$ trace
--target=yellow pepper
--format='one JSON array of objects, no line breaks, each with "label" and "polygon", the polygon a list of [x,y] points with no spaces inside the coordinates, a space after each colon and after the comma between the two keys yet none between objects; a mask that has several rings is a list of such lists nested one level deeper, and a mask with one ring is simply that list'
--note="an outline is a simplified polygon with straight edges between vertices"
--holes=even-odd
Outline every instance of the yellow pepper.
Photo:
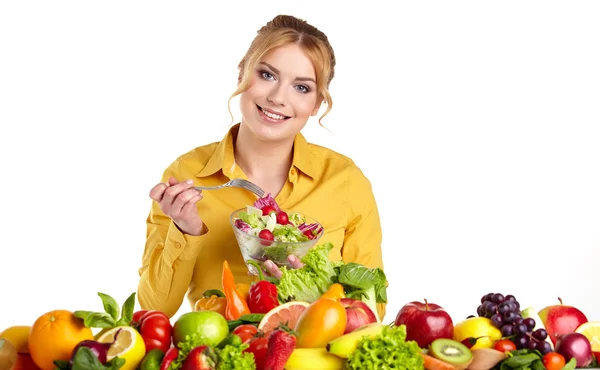
[{"label": "yellow pepper", "polygon": [[203,297],[196,301],[195,306],[195,311],[207,310],[216,312],[220,314],[225,317],[227,304],[227,300],[222,292],[216,291],[208,291],[204,293]]},{"label": "yellow pepper", "polygon": [[338,283],[333,283],[329,288],[321,297],[322,298],[341,299],[346,297],[345,294],[344,289],[342,285]]},{"label": "yellow pepper", "polygon": [[245,301],[248,301],[250,285],[245,283],[236,283],[236,290],[238,291]]}]

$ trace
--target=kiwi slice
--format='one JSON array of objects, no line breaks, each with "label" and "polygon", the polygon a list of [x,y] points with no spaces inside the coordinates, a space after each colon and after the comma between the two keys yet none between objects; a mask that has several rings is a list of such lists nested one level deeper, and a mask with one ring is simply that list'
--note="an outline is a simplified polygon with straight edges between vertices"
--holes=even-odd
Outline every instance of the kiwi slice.
[{"label": "kiwi slice", "polygon": [[431,343],[429,347],[429,352],[431,355],[439,360],[443,361],[452,365],[459,370],[463,370],[467,368],[472,361],[473,357],[471,350],[463,344],[455,340],[444,338],[438,338]]}]

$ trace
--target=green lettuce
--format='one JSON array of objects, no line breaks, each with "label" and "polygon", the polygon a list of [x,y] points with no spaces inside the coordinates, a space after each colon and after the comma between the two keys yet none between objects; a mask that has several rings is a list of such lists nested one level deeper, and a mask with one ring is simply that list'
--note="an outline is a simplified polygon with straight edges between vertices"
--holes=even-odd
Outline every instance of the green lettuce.
[{"label": "green lettuce", "polygon": [[386,287],[387,281],[386,276],[381,268],[369,268],[363,265],[352,262],[338,266],[338,274],[337,278],[338,282],[344,286],[346,297],[360,300],[364,302],[377,314],[377,303],[387,303],[387,298]]},{"label": "green lettuce", "polygon": [[356,349],[349,357],[346,364],[346,369],[389,369],[420,370],[424,370],[424,360],[421,354],[421,349],[415,341],[406,341],[406,328],[403,324],[399,326],[385,326],[380,334],[373,338],[364,337],[358,344]]},{"label": "green lettuce", "polygon": [[300,261],[305,265],[298,269],[290,269],[282,267],[282,275],[277,284],[278,295],[280,302],[284,303],[292,300],[302,301],[310,303],[316,301],[337,279],[337,275],[335,269],[339,265],[329,260],[328,254],[334,246],[329,242],[315,247],[308,252]]}]

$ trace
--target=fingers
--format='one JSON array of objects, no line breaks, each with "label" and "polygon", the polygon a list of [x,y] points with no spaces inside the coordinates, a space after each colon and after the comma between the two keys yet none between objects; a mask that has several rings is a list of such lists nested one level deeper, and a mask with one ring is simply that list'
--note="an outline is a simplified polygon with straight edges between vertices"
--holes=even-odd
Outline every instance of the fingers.
[{"label": "fingers", "polygon": [[168,181],[164,183],[160,183],[156,185],[150,190],[150,195],[149,193],[150,198],[158,202],[162,200],[164,193],[169,187],[177,184],[179,182],[173,177],[171,177]]},{"label": "fingers", "polygon": [[300,261],[299,257],[298,259],[295,255],[289,255],[288,258],[288,260],[294,269],[297,269],[302,267],[305,265]]},{"label": "fingers", "polygon": [[[163,198],[161,202],[163,207],[172,207],[175,201],[181,193],[187,190],[192,188],[194,186],[192,180],[185,180],[187,181],[180,182],[170,186],[164,191]],[[169,184],[171,181],[169,179]]]},{"label": "fingers", "polygon": [[198,191],[194,189],[187,190],[189,191],[194,191],[197,193],[189,199],[182,207],[180,213],[180,214],[184,215],[194,213],[198,212],[197,211],[196,203],[203,198],[203,195]]},{"label": "fingers", "polygon": [[269,274],[277,279],[280,279],[282,275],[282,273],[281,271],[272,261],[268,260],[266,262],[265,260],[264,266]]}]

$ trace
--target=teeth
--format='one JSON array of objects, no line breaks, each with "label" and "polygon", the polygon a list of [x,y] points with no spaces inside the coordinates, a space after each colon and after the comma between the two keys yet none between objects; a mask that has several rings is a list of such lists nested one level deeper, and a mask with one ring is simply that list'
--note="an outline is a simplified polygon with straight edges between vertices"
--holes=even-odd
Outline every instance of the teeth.
[{"label": "teeth", "polygon": [[267,116],[274,119],[282,120],[286,118],[287,117],[271,113],[267,111],[262,108],[261,107],[261,111]]}]

